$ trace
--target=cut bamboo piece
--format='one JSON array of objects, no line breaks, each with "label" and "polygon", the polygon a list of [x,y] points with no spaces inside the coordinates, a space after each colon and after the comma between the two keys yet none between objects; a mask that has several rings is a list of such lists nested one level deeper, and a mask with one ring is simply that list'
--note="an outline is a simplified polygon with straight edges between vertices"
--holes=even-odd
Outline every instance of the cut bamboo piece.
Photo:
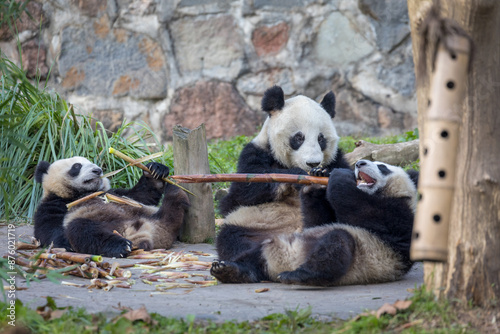
[{"label": "cut bamboo piece", "polygon": [[81,198],[66,205],[68,209],[69,209],[74,206],[78,205],[82,203],[98,196],[104,193],[103,191],[98,191],[86,196]]},{"label": "cut bamboo piece", "polygon": [[84,254],[68,252],[57,252],[59,253],[55,253],[57,258],[81,263],[88,263],[91,261],[97,262],[101,262],[103,261],[102,256],[98,255]]},{"label": "cut bamboo piece", "polygon": [[142,208],[143,206],[142,204],[138,202],[131,199],[118,196],[107,193],[105,195],[108,201],[115,203],[127,205],[135,207]]}]

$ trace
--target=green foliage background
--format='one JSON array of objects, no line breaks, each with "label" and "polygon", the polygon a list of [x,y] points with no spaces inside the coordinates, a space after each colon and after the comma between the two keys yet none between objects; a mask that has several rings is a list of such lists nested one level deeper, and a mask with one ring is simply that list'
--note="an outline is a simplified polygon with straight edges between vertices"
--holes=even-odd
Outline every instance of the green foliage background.
[{"label": "green foliage background", "polygon": [[[87,116],[77,114],[72,107],[56,93],[48,91],[46,87],[39,88],[37,83],[31,83],[26,77],[23,71],[3,55],[0,59],[0,71],[2,75],[0,79],[0,136],[0,209],[3,221],[10,218],[31,219],[42,192],[41,186],[33,181],[33,175],[37,164],[42,160],[52,162],[58,159],[74,156],[83,156],[101,166],[106,171],[112,171],[124,167],[126,162],[107,153],[110,146],[134,158],[142,157],[165,149],[145,124],[124,122],[117,132],[111,133],[105,130],[102,123]],[[128,168],[112,178],[112,187],[131,187],[142,172],[137,168]],[[171,166],[171,152],[161,157],[158,161]]]}]

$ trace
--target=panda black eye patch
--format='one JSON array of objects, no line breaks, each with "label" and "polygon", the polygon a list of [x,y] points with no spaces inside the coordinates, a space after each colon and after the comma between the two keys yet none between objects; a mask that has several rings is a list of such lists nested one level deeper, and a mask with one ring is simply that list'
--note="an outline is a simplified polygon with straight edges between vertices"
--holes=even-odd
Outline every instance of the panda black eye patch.
[{"label": "panda black eye patch", "polygon": [[302,132],[298,132],[290,138],[290,145],[293,150],[298,150],[303,143],[304,143],[305,137],[303,133]]},{"label": "panda black eye patch", "polygon": [[78,176],[82,167],[82,164],[78,163],[74,163],[71,168],[68,172],[68,173],[71,177],[75,177]]},{"label": "panda black eye patch", "polygon": [[318,142],[322,151],[326,149],[327,145],[327,141],[323,134],[321,132],[318,136]]},{"label": "panda black eye patch", "polygon": [[380,170],[383,175],[387,175],[393,173],[384,165],[377,165],[378,169]]}]

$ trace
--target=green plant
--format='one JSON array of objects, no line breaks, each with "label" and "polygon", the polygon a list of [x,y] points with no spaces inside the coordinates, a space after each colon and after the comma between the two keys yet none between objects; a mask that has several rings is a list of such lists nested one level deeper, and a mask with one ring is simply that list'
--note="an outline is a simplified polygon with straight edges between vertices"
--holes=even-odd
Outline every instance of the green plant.
[{"label": "green plant", "polygon": [[[100,122],[94,121],[91,117],[77,114],[71,106],[57,94],[37,87],[28,80],[22,70],[2,55],[0,62],[1,79],[0,108],[0,181],[0,209],[3,219],[19,218],[31,219],[42,192],[41,186],[33,181],[33,176],[36,165],[43,160],[51,162],[60,159],[78,155],[85,157],[101,166],[106,172],[125,167],[126,162],[107,153],[111,146],[134,158],[145,156],[153,152],[163,151],[164,147],[160,145],[149,128],[145,124],[124,122],[115,133],[108,132]],[[129,168],[112,178],[112,186],[123,187],[132,186],[142,172],[137,168]],[[171,166],[171,154],[166,154],[158,160]]]},{"label": "green plant", "polygon": [[[121,332],[134,333],[313,333],[427,333],[472,333],[476,332],[474,327],[465,320],[460,318],[459,313],[467,312],[476,316],[478,309],[468,309],[460,306],[452,307],[448,302],[436,300],[432,293],[423,286],[415,290],[414,295],[409,299],[412,303],[407,309],[398,311],[395,315],[384,315],[378,316],[372,312],[360,315],[350,320],[343,320],[319,321],[313,317],[311,308],[287,310],[283,313],[274,313],[255,321],[245,321],[241,322],[227,321],[220,323],[196,320],[195,315],[186,315],[184,319],[169,318],[156,314],[150,314],[151,321],[138,320],[132,321],[119,315],[110,319],[108,314],[89,314],[83,309],[76,310],[69,308],[61,316],[46,321],[35,311],[23,305],[20,301],[16,301],[16,327],[25,327],[35,333],[117,333]],[[8,318],[4,316],[7,311],[7,304],[0,302],[0,331],[8,328]],[[51,311],[64,311],[64,308],[57,307],[53,299],[48,297],[45,309]]]},{"label": "green plant", "polygon": [[27,4],[32,0],[17,1],[13,0],[2,0],[0,3],[0,26],[7,24],[12,31],[14,31],[14,22],[19,19],[22,13],[26,12],[29,17],[31,17],[30,13],[26,9]]}]

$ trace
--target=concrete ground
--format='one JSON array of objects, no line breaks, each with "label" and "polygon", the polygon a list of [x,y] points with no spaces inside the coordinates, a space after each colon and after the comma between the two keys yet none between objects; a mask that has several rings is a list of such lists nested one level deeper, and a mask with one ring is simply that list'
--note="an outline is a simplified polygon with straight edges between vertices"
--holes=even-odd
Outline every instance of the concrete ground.
[{"label": "concrete ground", "polygon": [[[45,279],[38,282],[31,282],[28,289],[16,292],[16,297],[33,309],[46,304],[46,296],[52,296],[59,307],[72,306],[76,308],[84,307],[88,312],[105,312],[111,316],[120,313],[119,305],[134,309],[145,306],[149,313],[155,312],[168,317],[186,317],[186,315],[195,315],[195,319],[210,319],[214,321],[236,320],[238,321],[255,320],[273,313],[282,313],[286,310],[302,309],[311,306],[313,315],[317,318],[327,320],[334,318],[348,319],[368,309],[375,310],[385,303],[393,303],[397,300],[405,299],[411,295],[411,290],[423,283],[423,271],[421,263],[417,263],[403,280],[391,283],[323,288],[308,287],[273,283],[245,284],[220,284],[206,287],[180,288],[171,289],[159,294],[152,285],[145,284],[138,278],[142,270],[132,269],[134,284],[130,289],[114,288],[108,292],[101,290],[60,285]],[[198,260],[211,262],[216,256],[215,246],[208,244],[189,244],[177,243],[173,250],[200,251],[211,254],[211,256],[200,256]],[[0,251],[3,256],[7,251],[7,226],[0,226]],[[34,233],[31,226],[16,227],[15,234],[25,240]],[[89,280],[68,275],[64,280],[76,283],[89,284]],[[145,260],[120,259],[119,263],[137,263]],[[23,278],[17,277],[17,286],[22,287],[27,286]],[[257,293],[255,289],[268,288],[267,292]],[[105,258],[103,260],[112,263],[114,259]],[[209,275],[208,271],[200,272]]]}]

